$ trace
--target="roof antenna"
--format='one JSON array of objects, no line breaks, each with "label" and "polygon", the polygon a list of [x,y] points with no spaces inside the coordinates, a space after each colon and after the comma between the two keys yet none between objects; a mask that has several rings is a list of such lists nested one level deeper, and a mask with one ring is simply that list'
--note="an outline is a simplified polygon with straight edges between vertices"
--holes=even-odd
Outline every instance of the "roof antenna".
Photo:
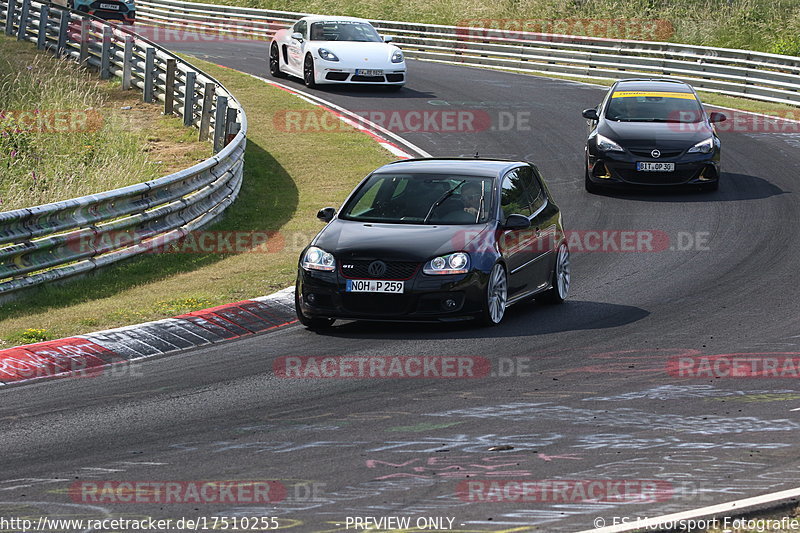
[{"label": "roof antenna", "polygon": [[478,151],[476,150],[474,157],[476,159],[478,159],[480,157]]}]

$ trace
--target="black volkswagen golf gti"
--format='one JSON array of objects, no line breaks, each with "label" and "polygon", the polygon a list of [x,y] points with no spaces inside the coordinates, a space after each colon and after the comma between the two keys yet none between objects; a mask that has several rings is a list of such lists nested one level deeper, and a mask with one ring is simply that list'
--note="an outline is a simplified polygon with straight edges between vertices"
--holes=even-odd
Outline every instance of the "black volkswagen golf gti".
[{"label": "black volkswagen golf gti", "polygon": [[664,79],[644,80],[619,80],[610,88],[603,101],[597,108],[583,110],[583,116],[587,119],[589,130],[585,153],[585,186],[588,192],[595,192],[603,187],[626,186],[696,186],[702,189],[714,190],[718,188],[720,173],[720,143],[712,124],[726,120],[725,114],[714,112],[707,115],[694,89],[684,82]]},{"label": "black volkswagen golf gti", "polygon": [[477,159],[419,159],[389,163],[370,174],[355,188],[338,213],[331,207],[322,209],[317,216],[328,224],[301,253],[295,295],[296,312],[300,322],[312,329],[329,327],[335,319],[441,321],[476,319],[489,326],[500,322],[508,305],[531,298],[552,303],[562,303],[568,294],[570,279],[569,255],[562,226],[561,215],[536,167],[526,162]]}]

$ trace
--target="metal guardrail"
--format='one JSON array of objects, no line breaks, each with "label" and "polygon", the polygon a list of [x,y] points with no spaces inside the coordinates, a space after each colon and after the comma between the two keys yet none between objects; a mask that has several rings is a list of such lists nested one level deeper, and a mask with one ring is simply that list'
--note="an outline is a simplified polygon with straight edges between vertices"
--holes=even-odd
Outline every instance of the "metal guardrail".
[{"label": "metal guardrail", "polygon": [[[660,42],[635,41],[463,27],[373,20],[378,30],[392,35],[395,44],[401,45],[406,57],[472,66],[492,67],[527,72],[609,80],[636,77],[671,77],[685,81],[703,91],[800,106],[800,58],[765,53]],[[268,39],[276,29],[285,27],[306,14],[173,0],[137,0],[138,21],[176,32],[190,30],[203,31],[213,34],[237,35],[243,38]]]},{"label": "metal guardrail", "polygon": [[183,116],[185,126],[198,126],[200,140],[212,139],[215,155],[192,167],[155,180],[89,196],[28,208],[0,213],[0,296],[28,287],[87,272],[166,245],[215,220],[236,197],[241,187],[247,127],[246,115],[240,104],[219,82],[161,47],[123,27],[113,26],[97,19],[52,5],[28,0],[0,0],[0,31],[37,44],[38,48],[97,68],[101,78],[121,77],[123,89],[139,88],[145,102],[163,101],[165,113]]}]

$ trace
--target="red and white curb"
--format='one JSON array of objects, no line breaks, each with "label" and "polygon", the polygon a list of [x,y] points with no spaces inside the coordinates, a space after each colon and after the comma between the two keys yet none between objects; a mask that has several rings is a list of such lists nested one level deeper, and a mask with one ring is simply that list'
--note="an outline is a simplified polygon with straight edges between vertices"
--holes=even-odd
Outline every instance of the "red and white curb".
[{"label": "red and white curb", "polygon": [[0,386],[23,383],[47,378],[94,374],[111,365],[135,361],[278,329],[296,322],[293,296],[295,288],[291,287],[271,295],[205,309],[170,318],[60,339],[0,350]]}]

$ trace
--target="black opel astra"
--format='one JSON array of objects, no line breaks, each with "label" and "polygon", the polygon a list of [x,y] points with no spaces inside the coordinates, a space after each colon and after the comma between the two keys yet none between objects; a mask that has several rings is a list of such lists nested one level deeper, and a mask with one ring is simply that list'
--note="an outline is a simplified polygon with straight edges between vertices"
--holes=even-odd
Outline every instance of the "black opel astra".
[{"label": "black opel astra", "polygon": [[725,114],[714,112],[707,115],[694,89],[684,82],[663,79],[651,80],[630,79],[618,81],[613,85],[597,108],[584,110],[583,115],[587,120],[589,131],[585,152],[585,186],[588,192],[595,192],[604,187],[637,186],[641,187],[666,186],[696,186],[702,189],[717,190],[720,177],[720,142],[712,124],[726,120]]},{"label": "black opel astra", "polygon": [[374,171],[355,188],[338,213],[333,207],[321,209],[317,216],[328,224],[300,254],[295,296],[298,321],[312,329],[328,327],[337,319],[368,320],[454,321],[476,319],[487,325],[499,324],[508,305],[531,298],[552,303],[562,303],[569,293],[570,262],[559,210],[535,165],[526,162],[479,159],[430,159],[396,161]]}]

